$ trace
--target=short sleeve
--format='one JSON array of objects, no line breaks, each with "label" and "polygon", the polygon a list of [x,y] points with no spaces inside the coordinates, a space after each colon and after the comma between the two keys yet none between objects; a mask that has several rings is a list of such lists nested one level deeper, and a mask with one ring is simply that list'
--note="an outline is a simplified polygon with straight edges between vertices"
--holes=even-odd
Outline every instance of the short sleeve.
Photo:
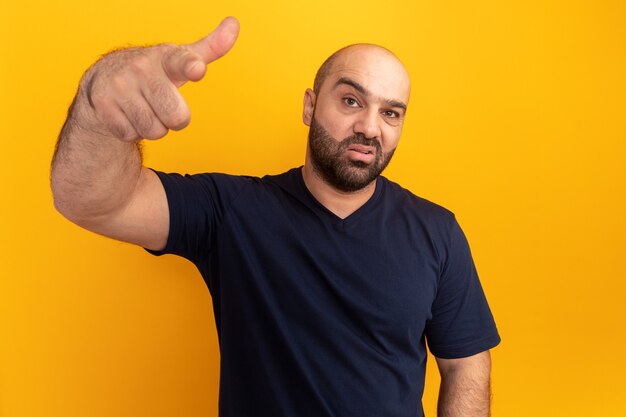
[{"label": "short sleeve", "polygon": [[166,173],[155,171],[164,187],[168,203],[170,219],[168,238],[165,248],[160,251],[146,250],[150,253],[159,256],[165,254],[175,254],[196,262],[201,259],[207,257],[213,247],[214,234],[231,200],[245,181],[245,177],[232,176],[223,174],[206,174],[183,175],[175,173]]},{"label": "short sleeve", "polygon": [[475,267],[467,240],[457,221],[454,217],[450,228],[446,254],[444,258],[436,296],[431,309],[432,316],[425,326],[426,337],[430,351],[437,357],[446,359],[467,357],[489,349],[499,344],[500,338]]}]

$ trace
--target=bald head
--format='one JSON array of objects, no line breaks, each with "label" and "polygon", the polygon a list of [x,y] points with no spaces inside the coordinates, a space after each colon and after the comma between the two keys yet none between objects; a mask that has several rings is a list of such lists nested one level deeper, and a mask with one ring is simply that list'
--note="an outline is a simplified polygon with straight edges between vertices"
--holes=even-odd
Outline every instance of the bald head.
[{"label": "bald head", "polygon": [[327,58],[320,67],[317,72],[315,78],[313,91],[318,94],[329,75],[339,69],[346,69],[346,66],[353,65],[363,65],[363,58],[371,63],[373,61],[382,62],[386,63],[391,73],[387,75],[394,77],[400,77],[410,92],[410,81],[408,73],[400,60],[388,49],[378,45],[362,43],[347,46],[340,49]]}]

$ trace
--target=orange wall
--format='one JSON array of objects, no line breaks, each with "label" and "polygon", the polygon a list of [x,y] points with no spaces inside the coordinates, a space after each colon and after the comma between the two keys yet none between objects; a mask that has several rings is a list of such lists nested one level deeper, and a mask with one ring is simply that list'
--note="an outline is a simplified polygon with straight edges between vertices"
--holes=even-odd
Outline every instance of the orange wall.
[{"label": "orange wall", "polygon": [[[57,134],[82,72],[102,53],[123,45],[194,41],[210,30],[226,15],[238,16],[242,28],[238,43],[229,55],[210,67],[205,81],[182,88],[193,112],[191,127],[146,146],[146,164],[167,171],[215,171],[252,174],[276,173],[302,163],[307,129],[301,123],[302,96],[320,62],[335,49],[350,43],[366,41],[387,45],[405,61],[414,83],[403,140],[386,174],[416,193],[454,210],[465,230],[504,341],[493,353],[494,416],[626,416],[626,306],[626,215],[626,7],[623,1],[522,0],[504,1],[290,1],[167,2],[115,0],[94,3],[72,0],[56,2],[40,1],[3,4],[0,19],[0,118],[3,134],[0,156],[0,413],[1,417],[54,416],[216,416],[219,356],[208,291],[191,264],[173,257],[153,258],[141,249],[93,235],[65,221],[53,208],[48,183],[48,167]],[[434,416],[437,376],[431,361],[424,404],[429,415]]]}]

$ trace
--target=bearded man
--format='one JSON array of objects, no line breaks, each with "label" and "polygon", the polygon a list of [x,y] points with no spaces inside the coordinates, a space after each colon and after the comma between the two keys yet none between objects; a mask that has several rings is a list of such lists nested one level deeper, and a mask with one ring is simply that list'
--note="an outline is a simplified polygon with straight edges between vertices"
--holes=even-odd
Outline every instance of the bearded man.
[{"label": "bearded man", "polygon": [[123,50],[105,56],[85,73],[59,138],[52,165],[52,187],[56,209],[76,224],[100,234],[140,245],[156,255],[168,253],[184,256],[197,266],[211,293],[221,353],[219,412],[220,417],[424,416],[421,404],[428,347],[437,359],[442,379],[439,403],[439,416],[487,416],[489,412],[490,351],[500,340],[473,263],[468,244],[452,212],[416,196],[380,175],[391,159],[400,138],[410,93],[409,75],[400,61],[388,49],[368,44],[351,45],[334,53],[319,69],[312,89],[305,91],[303,119],[310,129],[304,165],[282,174],[258,178],[220,174],[172,175],[143,167],[137,145],[140,140],[161,138],[171,129],[181,129],[189,123],[189,109],[177,89],[186,81],[200,81],[209,63],[225,54],[235,42],[239,27],[236,19],[226,18],[211,35],[191,45],[164,45]]}]

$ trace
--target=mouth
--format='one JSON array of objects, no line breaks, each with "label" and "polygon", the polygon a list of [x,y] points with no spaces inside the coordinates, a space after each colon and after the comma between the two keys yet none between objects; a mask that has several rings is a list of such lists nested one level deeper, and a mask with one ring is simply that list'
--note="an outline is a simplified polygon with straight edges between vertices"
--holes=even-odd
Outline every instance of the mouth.
[{"label": "mouth", "polygon": [[375,153],[375,149],[373,147],[361,145],[353,145],[349,147],[348,146],[348,150],[366,155],[374,154]]},{"label": "mouth", "polygon": [[376,148],[370,146],[360,145],[351,145],[346,149],[347,155],[350,161],[356,162],[362,165],[369,165],[375,163],[376,159]]}]

